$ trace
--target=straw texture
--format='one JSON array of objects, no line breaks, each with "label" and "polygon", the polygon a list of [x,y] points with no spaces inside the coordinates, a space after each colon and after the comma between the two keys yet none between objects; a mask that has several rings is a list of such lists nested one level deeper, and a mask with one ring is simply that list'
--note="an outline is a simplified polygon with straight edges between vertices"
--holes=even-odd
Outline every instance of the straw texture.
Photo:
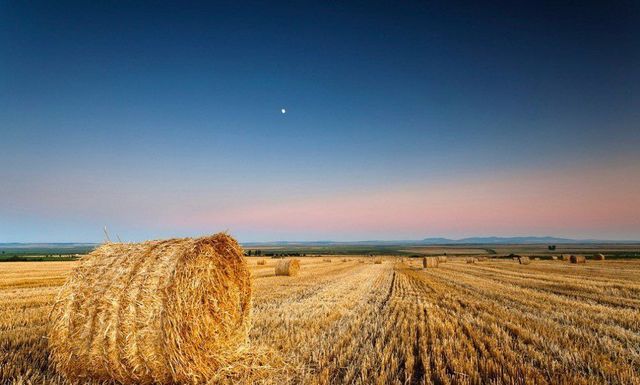
[{"label": "straw texture", "polygon": [[93,379],[100,380],[113,380],[126,384],[204,383],[212,378],[222,377],[245,352],[250,322],[252,289],[250,274],[243,256],[243,250],[232,237],[221,233],[213,236],[194,239],[176,239],[129,244],[109,243],[100,247],[83,259],[62,288],[52,311],[49,332],[49,342],[53,366],[66,377],[73,380]]}]

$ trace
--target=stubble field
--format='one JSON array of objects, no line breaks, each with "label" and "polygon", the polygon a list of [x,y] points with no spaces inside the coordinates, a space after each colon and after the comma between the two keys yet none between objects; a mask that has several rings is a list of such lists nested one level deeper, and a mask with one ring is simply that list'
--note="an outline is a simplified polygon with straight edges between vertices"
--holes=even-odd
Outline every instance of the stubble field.
[{"label": "stubble field", "polygon": [[[314,384],[479,384],[489,383],[522,384],[526,383],[547,384],[640,384],[640,260],[590,261],[585,265],[574,265],[560,261],[537,261],[525,266],[509,260],[491,260],[474,264],[454,259],[431,270],[418,270],[418,261],[404,262],[389,257],[383,264],[374,264],[367,258],[355,258],[343,263],[341,257],[333,257],[330,263],[320,258],[302,258],[302,270],[298,277],[274,276],[274,260],[267,259],[267,265],[257,266],[257,258],[248,258],[254,281],[254,311],[250,336],[253,347],[267,350],[286,365],[286,370],[274,370],[258,377],[247,376],[239,382]],[[56,292],[76,262],[19,262],[0,264],[0,384],[67,384],[49,367],[46,331],[49,314]]]}]

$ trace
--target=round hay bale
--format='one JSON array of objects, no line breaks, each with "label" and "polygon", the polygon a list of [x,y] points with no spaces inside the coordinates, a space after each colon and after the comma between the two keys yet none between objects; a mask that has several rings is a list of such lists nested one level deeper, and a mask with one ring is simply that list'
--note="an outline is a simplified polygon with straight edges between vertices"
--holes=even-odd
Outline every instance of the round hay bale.
[{"label": "round hay bale", "polygon": [[558,257],[556,256],[552,256],[551,259],[554,260],[558,260]]},{"label": "round hay bale", "polygon": [[257,265],[266,265],[266,260],[262,259],[257,261]]},{"label": "round hay bale", "polygon": [[564,255],[561,255],[561,259],[564,261],[568,261],[570,260],[570,256],[566,254],[562,254]]},{"label": "round hay bale", "polygon": [[478,257],[476,258],[478,262],[483,262],[487,260],[487,257]]},{"label": "round hay bale", "polygon": [[348,259],[344,258],[340,261],[344,262],[348,262]]},{"label": "round hay bale", "polygon": [[535,257],[534,259],[535,261],[539,261],[542,259],[539,257]]},{"label": "round hay bale", "polygon": [[287,260],[283,260],[279,261],[275,268],[275,272],[276,276],[297,276],[299,272],[300,268],[300,261],[296,259],[289,259]]},{"label": "round hay bale", "polygon": [[439,263],[443,263],[447,262],[447,256],[438,256],[438,261]]},{"label": "round hay bale", "polygon": [[575,264],[580,263],[586,263],[586,257],[582,255],[571,255],[570,258],[570,262]]},{"label": "round hay bale", "polygon": [[332,262],[332,260],[327,258],[328,259],[323,259],[323,262]]},{"label": "round hay bale", "polygon": [[596,260],[605,260],[605,256],[603,254],[599,253],[594,256],[595,261]]},{"label": "round hay bale", "polygon": [[531,261],[529,257],[525,256],[520,256],[518,260],[520,265],[527,265],[531,263]]},{"label": "round hay bale", "polygon": [[240,246],[231,236],[221,233],[209,237],[177,239],[126,244],[120,243],[104,244],[82,259],[61,289],[51,313],[48,335],[51,361],[54,367],[67,378],[84,382],[89,379],[120,382],[126,384],[143,384],[202,383],[231,368],[246,352],[250,322],[252,288],[250,274]]},{"label": "round hay bale", "polygon": [[477,258],[467,258],[466,263],[469,264],[474,264],[478,262]]},{"label": "round hay bale", "polygon": [[423,262],[423,268],[434,268],[438,267],[438,258],[436,257],[423,257],[422,264]]}]

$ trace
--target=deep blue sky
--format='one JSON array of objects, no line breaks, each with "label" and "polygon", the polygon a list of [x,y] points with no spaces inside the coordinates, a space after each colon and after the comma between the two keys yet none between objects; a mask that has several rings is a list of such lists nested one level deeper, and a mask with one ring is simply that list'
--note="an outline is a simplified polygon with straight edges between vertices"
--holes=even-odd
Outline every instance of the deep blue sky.
[{"label": "deep blue sky", "polygon": [[[435,235],[451,236],[529,233],[592,237],[640,238],[640,222],[620,223],[591,211],[589,226],[546,227],[536,221],[515,229],[495,225],[463,227],[443,219],[460,214],[443,212],[433,226],[367,228],[358,222],[347,228],[326,218],[313,225],[317,213],[310,208],[283,215],[265,209],[297,202],[299,206],[342,210],[343,197],[426,191],[446,183],[476,186],[473,181],[543,173],[589,174],[589,167],[603,166],[622,183],[623,196],[635,196],[640,165],[640,7],[637,2],[554,4],[471,4],[443,2],[331,4],[324,2],[259,3],[53,2],[15,2],[0,4],[0,241],[96,241],[105,223],[128,239],[204,233],[228,228],[242,240],[400,238]],[[309,222],[288,228],[281,216],[305,214]],[[617,210],[636,214],[640,200],[631,200]],[[589,191],[596,178],[585,177],[576,190]],[[570,212],[589,211],[594,198]],[[259,222],[241,209],[263,212]],[[508,210],[498,202],[484,203],[496,211]],[[390,197],[388,219],[393,223],[394,201]],[[426,215],[422,206],[416,208],[416,215]]]}]

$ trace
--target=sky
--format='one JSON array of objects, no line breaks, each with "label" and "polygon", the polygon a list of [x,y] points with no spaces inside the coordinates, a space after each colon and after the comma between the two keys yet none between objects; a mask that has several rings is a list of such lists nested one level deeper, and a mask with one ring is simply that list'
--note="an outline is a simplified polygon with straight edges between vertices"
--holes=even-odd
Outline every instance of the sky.
[{"label": "sky", "polygon": [[519,3],[435,2],[127,2],[7,1],[0,3],[0,242],[102,242],[104,226],[125,241],[228,232],[244,242],[286,240],[388,240],[433,237],[548,235],[587,239],[640,239],[640,5],[636,2]]}]

